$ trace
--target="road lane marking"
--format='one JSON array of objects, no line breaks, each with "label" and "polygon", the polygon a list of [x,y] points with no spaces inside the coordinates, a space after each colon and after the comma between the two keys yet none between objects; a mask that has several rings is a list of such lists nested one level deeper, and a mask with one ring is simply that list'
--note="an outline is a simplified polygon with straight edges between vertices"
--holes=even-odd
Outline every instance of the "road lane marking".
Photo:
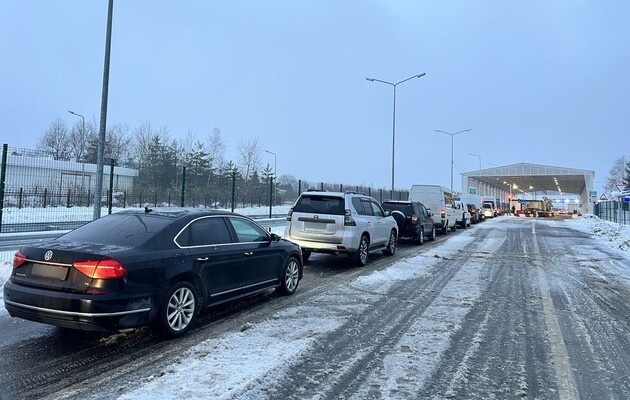
[{"label": "road lane marking", "polygon": [[571,368],[570,361],[566,347],[548,287],[546,278],[543,271],[542,258],[536,237],[535,222],[532,225],[533,245],[533,249],[536,256],[533,260],[536,267],[541,294],[544,313],[549,332],[551,355],[559,390],[558,394],[560,399],[579,400],[579,394],[573,373]]}]

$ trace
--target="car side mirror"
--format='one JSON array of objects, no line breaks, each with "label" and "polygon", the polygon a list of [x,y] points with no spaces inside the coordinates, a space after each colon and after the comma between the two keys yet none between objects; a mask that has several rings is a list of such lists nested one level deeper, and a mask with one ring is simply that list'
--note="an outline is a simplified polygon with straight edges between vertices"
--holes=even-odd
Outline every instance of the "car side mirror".
[{"label": "car side mirror", "polygon": [[386,210],[384,211],[385,215],[386,216],[391,216],[391,210]]},{"label": "car side mirror", "polygon": [[271,241],[276,242],[278,242],[281,238],[280,236],[274,233],[270,233],[271,239]]}]

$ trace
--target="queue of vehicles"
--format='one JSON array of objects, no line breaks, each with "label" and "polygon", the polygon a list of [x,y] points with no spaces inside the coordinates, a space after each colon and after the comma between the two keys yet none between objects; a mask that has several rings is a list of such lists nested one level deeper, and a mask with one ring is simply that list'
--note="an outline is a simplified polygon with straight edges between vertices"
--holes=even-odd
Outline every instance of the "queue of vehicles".
[{"label": "queue of vehicles", "polygon": [[[466,228],[483,220],[481,209],[475,204],[466,202],[476,199],[456,198],[450,190],[439,185],[413,185],[410,191],[409,200],[388,200],[381,203],[366,194],[354,192],[337,192],[312,190],[302,193],[288,213],[283,237],[299,245],[302,250],[303,260],[307,260],[313,252],[319,253],[347,255],[354,264],[361,266],[367,264],[370,252],[381,251],[387,255],[394,255],[398,238],[407,238],[418,244],[423,244],[425,240],[435,240],[437,233],[446,234],[459,228]],[[494,201],[486,203],[494,213],[488,217],[495,217]],[[480,198],[480,203],[488,199]]]},{"label": "queue of vehicles", "polygon": [[419,244],[436,239],[438,231],[442,234],[480,222],[481,208],[464,198],[455,198],[449,190],[438,185],[413,185],[408,200],[388,200],[381,203],[367,194],[351,192],[306,191],[302,193],[288,213],[283,237],[270,233],[248,217],[224,211],[173,207],[159,208],[129,209],[97,219],[50,241],[23,247],[15,254],[11,276],[4,286],[4,306],[11,316],[66,328],[90,331],[109,331],[149,325],[158,333],[170,337],[181,336],[189,330],[200,312],[212,306],[275,288],[280,294],[291,295],[296,291],[303,274],[303,266],[313,252],[346,255],[357,266],[367,265],[371,252],[380,251],[389,257],[395,254],[399,239],[404,238]]}]

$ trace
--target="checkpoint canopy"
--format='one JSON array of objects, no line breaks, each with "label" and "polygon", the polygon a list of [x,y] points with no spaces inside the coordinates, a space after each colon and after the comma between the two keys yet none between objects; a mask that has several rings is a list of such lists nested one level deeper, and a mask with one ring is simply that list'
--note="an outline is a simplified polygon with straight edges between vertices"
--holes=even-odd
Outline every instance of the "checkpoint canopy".
[{"label": "checkpoint canopy", "polygon": [[462,193],[496,197],[503,204],[509,204],[508,198],[513,197],[539,199],[543,196],[574,195],[580,196],[580,213],[592,213],[592,205],[597,199],[597,192],[593,189],[594,171],[581,169],[524,163],[515,164],[484,169],[462,173]]}]

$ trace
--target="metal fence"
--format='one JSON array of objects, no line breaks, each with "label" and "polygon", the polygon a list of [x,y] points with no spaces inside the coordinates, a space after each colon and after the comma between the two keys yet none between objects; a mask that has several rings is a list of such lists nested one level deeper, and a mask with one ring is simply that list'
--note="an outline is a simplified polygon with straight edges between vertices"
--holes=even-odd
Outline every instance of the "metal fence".
[{"label": "metal fence", "polygon": [[[366,186],[300,180],[275,182],[274,176],[245,178],[235,169],[201,174],[196,170],[185,165],[175,165],[157,175],[169,175],[169,181],[152,178],[156,172],[139,164],[135,168],[115,165],[115,160],[109,160],[103,171],[103,195],[101,199],[102,216],[118,209],[132,207],[166,207],[179,206],[227,209],[238,212],[239,208],[254,207],[268,207],[270,218],[274,206],[293,204],[301,193],[310,189],[337,191],[351,191],[365,193],[380,201],[391,199],[408,200],[408,190],[394,191]],[[97,171],[96,164],[66,160],[57,160],[43,152],[28,149],[12,148],[5,144],[2,153],[2,164],[0,180],[0,233],[64,229],[71,229],[90,221],[92,217]]]},{"label": "metal fence", "polygon": [[630,224],[630,203],[618,201],[603,201],[595,204],[594,210],[594,214],[600,218],[605,220],[626,225]]}]

